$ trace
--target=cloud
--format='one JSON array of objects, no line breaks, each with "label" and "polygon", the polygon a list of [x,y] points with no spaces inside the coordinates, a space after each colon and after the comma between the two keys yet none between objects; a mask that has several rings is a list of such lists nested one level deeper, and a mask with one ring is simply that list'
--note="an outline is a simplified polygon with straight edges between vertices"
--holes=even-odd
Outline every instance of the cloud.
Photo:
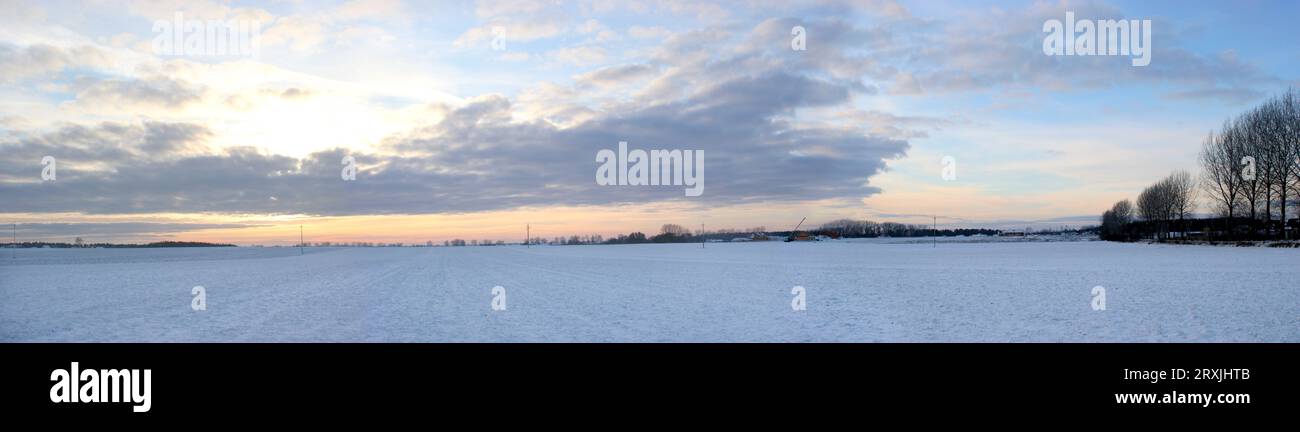
[{"label": "cloud", "polygon": [[690,16],[706,22],[718,22],[733,16],[727,8],[720,4],[690,0],[662,0],[654,3],[660,8],[667,10],[674,14]]},{"label": "cloud", "polygon": [[330,24],[316,17],[289,16],[280,18],[262,30],[259,42],[263,48],[282,46],[286,47],[294,51],[311,52],[326,44],[330,36]]},{"label": "cloud", "polygon": [[673,34],[671,31],[663,27],[657,26],[643,26],[633,25],[628,28],[628,34],[632,37],[638,39],[665,39]]},{"label": "cloud", "polygon": [[106,67],[111,64],[108,54],[99,48],[92,46],[60,47],[47,44],[39,44],[27,46],[20,46],[8,43],[0,43],[0,83],[11,83],[30,78],[43,77],[73,68],[95,68]]},{"label": "cloud", "polygon": [[[513,122],[511,101],[501,96],[486,96],[449,110],[443,120],[388,139],[379,151],[350,153],[340,149],[317,152],[299,160],[246,148],[231,148],[195,155],[181,151],[202,144],[207,134],[200,125],[183,124],[70,126],[52,133],[2,144],[5,166],[31,166],[43,153],[60,156],[59,180],[52,182],[5,182],[0,191],[16,212],[80,212],[96,214],[177,212],[342,215],[470,212],[530,206],[593,205],[684,200],[680,187],[621,188],[596,186],[594,154],[625,140],[634,148],[703,150],[706,155],[706,193],[700,204],[723,206],[772,200],[793,201],[865,196],[879,191],[867,185],[869,178],[885,169],[885,160],[905,155],[907,142],[836,128],[795,128],[781,116],[795,109],[844,103],[850,90],[829,82],[783,72],[737,78],[706,87],[683,101],[608,112],[567,129],[539,121]],[[341,160],[354,155],[360,167],[356,182],[340,180]],[[27,169],[5,174],[32,175]],[[93,164],[102,169],[81,170]]]},{"label": "cloud", "polygon": [[572,13],[563,7],[555,7],[547,2],[532,0],[490,0],[476,2],[475,12],[480,24],[465,31],[453,41],[453,47],[466,48],[484,44],[498,37],[507,42],[527,42],[559,36],[567,32],[588,33],[595,31],[598,36],[602,26],[593,20],[576,26],[570,25]]},{"label": "cloud", "polygon": [[48,133],[32,135],[19,133],[0,143],[0,148],[5,152],[0,157],[0,178],[22,184],[40,179],[40,160],[46,156],[54,156],[58,162],[58,180],[73,183],[98,180],[102,177],[116,175],[119,168],[144,168],[154,162],[163,162],[208,153],[207,140],[212,136],[206,127],[193,124],[145,121],[138,124],[104,123],[96,126],[66,125]]},{"label": "cloud", "polygon": [[1218,102],[1233,105],[1239,105],[1244,104],[1258,100],[1264,96],[1264,92],[1258,90],[1247,88],[1204,88],[1191,90],[1172,92],[1166,95],[1167,98],[1178,100],[1209,101]]},{"label": "cloud", "polygon": [[465,48],[477,45],[485,45],[496,37],[506,42],[526,42],[555,37],[562,34],[564,28],[560,19],[540,18],[522,18],[520,19],[506,19],[496,20],[486,25],[472,28],[461,35],[453,41],[453,46],[460,48]]},{"label": "cloud", "polygon": [[575,84],[579,86],[607,86],[618,85],[651,76],[658,71],[653,65],[645,64],[629,64],[625,65],[612,66],[581,74],[574,77]]},{"label": "cloud", "polygon": [[484,0],[475,2],[475,13],[480,18],[491,18],[504,15],[535,15],[544,11],[550,8],[550,3],[542,0]]},{"label": "cloud", "polygon": [[952,119],[929,116],[902,116],[878,110],[864,110],[852,109],[828,116],[834,119],[851,124],[861,125],[874,134],[903,139],[928,137],[927,131],[938,130],[958,124],[958,121]]},{"label": "cloud", "polygon": [[544,82],[521,92],[512,107],[512,117],[521,120],[543,120],[562,127],[567,127],[590,119],[596,116],[597,111],[577,102],[579,94],[575,89],[548,82]]},{"label": "cloud", "polygon": [[180,108],[189,103],[200,100],[204,92],[203,87],[164,77],[139,78],[120,78],[98,79],[82,78],[74,85],[77,89],[76,99],[78,104],[93,107],[114,107],[118,109],[132,107],[149,108],[147,107]]},{"label": "cloud", "polygon": [[339,21],[371,20],[392,20],[403,19],[408,13],[402,1],[398,0],[353,0],[342,4],[330,12],[330,16]]},{"label": "cloud", "polygon": [[410,21],[410,14],[401,0],[351,0],[332,7],[313,12],[276,17],[264,12],[245,19],[257,19],[263,26],[260,42],[264,47],[285,47],[293,51],[305,53],[316,53],[327,49],[344,48],[356,46],[382,46],[398,39],[390,31],[408,25]]},{"label": "cloud", "polygon": [[19,224],[18,229],[20,237],[29,241],[71,241],[72,237],[82,237],[89,241],[99,241],[108,238],[149,236],[156,237],[189,232],[199,230],[252,228],[266,225],[235,223],[196,223],[174,222],[96,222],[94,223],[27,223]]},{"label": "cloud", "polygon": [[264,92],[286,99],[296,99],[307,98],[315,94],[312,90],[293,87],[290,87],[282,90],[264,90]]},{"label": "cloud", "polygon": [[619,39],[619,35],[607,26],[594,19],[588,19],[576,29],[581,33],[590,36],[589,42],[594,43],[608,43]]},{"label": "cloud", "polygon": [[602,62],[606,59],[607,53],[604,49],[598,46],[576,46],[563,48],[548,53],[547,56],[564,63],[581,66],[585,66]]},{"label": "cloud", "polygon": [[[885,25],[893,39],[887,52],[896,54],[878,77],[897,81],[895,85],[903,92],[928,91],[959,92],[989,89],[1034,87],[1055,90],[1101,89],[1141,83],[1166,83],[1204,87],[1262,85],[1275,85],[1278,80],[1250,64],[1239,61],[1231,51],[1208,55],[1196,53],[1184,46],[1178,24],[1158,17],[1133,17],[1110,5],[1097,1],[1071,2],[1037,2],[1030,7],[1012,11],[998,10],[974,19],[960,19],[944,22],[920,23],[913,21],[895,21]],[[1063,20],[1067,11],[1072,11],[1080,19],[1152,19],[1152,53],[1150,66],[1133,67],[1128,56],[1047,56],[1042,53],[1043,23],[1050,19]]]},{"label": "cloud", "polygon": [[[625,203],[680,202],[692,205],[729,206],[775,201],[788,202],[860,198],[880,192],[869,180],[886,169],[886,160],[903,157],[910,146],[904,138],[883,136],[853,125],[827,125],[797,121],[796,112],[849,106],[855,94],[874,94],[874,87],[818,66],[834,56],[792,61],[787,44],[755,43],[774,34],[766,23],[745,34],[718,27],[674,34],[645,61],[599,69],[575,75],[573,87],[545,83],[520,93],[516,100],[489,93],[455,106],[441,106],[438,120],[389,137],[372,150],[329,149],[296,158],[247,147],[206,148],[213,133],[205,125],[180,122],[102,123],[96,126],[69,125],[46,133],[19,136],[3,144],[3,158],[17,168],[4,174],[24,180],[0,184],[0,192],[22,212],[80,212],[98,214],[178,212],[335,215],[448,213],[508,209],[524,206],[612,205]],[[705,195],[696,201],[685,200],[681,187],[603,188],[594,182],[596,151],[615,147],[626,140],[632,148],[702,150],[706,156]],[[177,80],[160,79],[110,79],[91,82],[78,98],[104,104],[128,102],[178,106],[201,96],[202,91]],[[30,163],[46,153],[60,157],[60,178],[55,182],[31,182]],[[824,31],[825,40],[848,45],[867,36],[838,24]],[[339,177],[343,156],[355,156],[360,168],[357,181],[345,182]],[[631,96],[605,92],[629,81],[648,82]],[[576,54],[568,58],[577,64],[601,60],[604,55]]]}]

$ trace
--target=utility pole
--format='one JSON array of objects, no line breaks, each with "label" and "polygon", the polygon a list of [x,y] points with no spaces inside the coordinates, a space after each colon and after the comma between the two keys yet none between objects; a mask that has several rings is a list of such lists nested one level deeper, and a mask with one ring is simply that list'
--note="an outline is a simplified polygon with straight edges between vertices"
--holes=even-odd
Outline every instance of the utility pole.
[{"label": "utility pole", "polygon": [[16,232],[16,223],[13,223],[13,243],[12,245],[13,251],[11,251],[11,259],[16,260],[16,250],[18,247]]},{"label": "utility pole", "polygon": [[304,246],[303,227],[304,226],[300,225],[300,256],[304,254],[303,248]]},{"label": "utility pole", "polygon": [[531,240],[530,227],[531,226],[526,224],[526,238],[525,242],[526,248],[530,248]]},{"label": "utility pole", "polygon": [[932,248],[937,248],[937,215],[933,215],[932,230],[933,239]]},{"label": "utility pole", "polygon": [[701,234],[700,232],[701,240],[701,245],[702,249],[705,248],[705,227],[703,223],[701,225]]}]

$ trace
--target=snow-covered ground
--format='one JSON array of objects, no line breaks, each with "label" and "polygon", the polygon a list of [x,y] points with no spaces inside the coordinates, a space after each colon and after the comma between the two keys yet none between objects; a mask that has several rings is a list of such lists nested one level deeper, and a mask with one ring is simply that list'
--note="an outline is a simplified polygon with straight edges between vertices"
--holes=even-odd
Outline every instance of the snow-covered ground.
[{"label": "snow-covered ground", "polygon": [[[0,256],[0,341],[1283,341],[1300,342],[1300,251],[1293,249],[1235,248],[1075,242],[901,244],[835,241],[814,243],[779,242],[609,246],[307,249],[305,256],[290,248],[85,250],[19,250],[17,260]],[[207,311],[191,310],[191,289],[198,284],[207,288]],[[792,286],[806,287],[807,309],[795,312],[791,306]],[[493,286],[505,287],[506,311],[492,311]],[[1092,310],[1093,286],[1106,288],[1106,311]]]}]

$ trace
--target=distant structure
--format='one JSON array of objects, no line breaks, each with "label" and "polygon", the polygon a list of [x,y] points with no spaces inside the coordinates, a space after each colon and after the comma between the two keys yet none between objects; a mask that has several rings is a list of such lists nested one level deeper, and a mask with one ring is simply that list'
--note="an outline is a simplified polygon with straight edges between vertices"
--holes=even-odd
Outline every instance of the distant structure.
[{"label": "distant structure", "polygon": [[790,235],[786,240],[786,242],[803,241],[813,241],[816,239],[809,234],[808,232],[799,231]]},{"label": "distant structure", "polygon": [[799,231],[799,229],[806,220],[805,216],[796,226],[793,231],[791,235],[785,239],[785,242],[804,241],[812,241],[815,239],[808,233],[803,231]]}]

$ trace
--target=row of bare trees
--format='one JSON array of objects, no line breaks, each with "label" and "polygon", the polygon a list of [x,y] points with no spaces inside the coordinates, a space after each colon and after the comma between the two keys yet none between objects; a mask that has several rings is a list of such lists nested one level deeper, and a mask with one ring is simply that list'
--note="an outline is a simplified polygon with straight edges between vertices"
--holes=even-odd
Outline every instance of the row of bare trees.
[{"label": "row of bare trees", "polygon": [[[1202,171],[1199,180],[1186,171],[1177,171],[1143,190],[1135,202],[1121,201],[1103,214],[1101,232],[1104,239],[1131,239],[1147,236],[1165,240],[1178,227],[1186,234],[1188,219],[1196,209],[1202,191],[1216,214],[1226,223],[1220,228],[1226,233],[1238,227],[1245,227],[1250,236],[1256,235],[1260,224],[1264,236],[1287,236],[1286,227],[1289,216],[1300,212],[1288,212],[1288,207],[1297,207],[1300,202],[1300,93],[1290,89],[1284,94],[1269,99],[1251,110],[1225,122],[1220,131],[1210,133],[1202,144],[1199,159]],[[1280,229],[1273,234],[1274,220],[1280,221]]]},{"label": "row of bare trees", "polygon": [[1220,215],[1229,218],[1248,215],[1252,219],[1288,221],[1288,206],[1295,206],[1300,195],[1300,94],[1290,90],[1283,95],[1269,99],[1259,106],[1233,119],[1226,121],[1220,131],[1210,134],[1205,140],[1200,156],[1202,170],[1202,185]]},{"label": "row of bare trees", "polygon": [[1174,221],[1178,221],[1180,226],[1185,232],[1186,220],[1196,209],[1197,193],[1196,183],[1191,174],[1186,171],[1178,170],[1142,191],[1137,198],[1136,205],[1137,214],[1144,220],[1154,222],[1156,229],[1154,235],[1160,239],[1167,238],[1170,232]]}]

